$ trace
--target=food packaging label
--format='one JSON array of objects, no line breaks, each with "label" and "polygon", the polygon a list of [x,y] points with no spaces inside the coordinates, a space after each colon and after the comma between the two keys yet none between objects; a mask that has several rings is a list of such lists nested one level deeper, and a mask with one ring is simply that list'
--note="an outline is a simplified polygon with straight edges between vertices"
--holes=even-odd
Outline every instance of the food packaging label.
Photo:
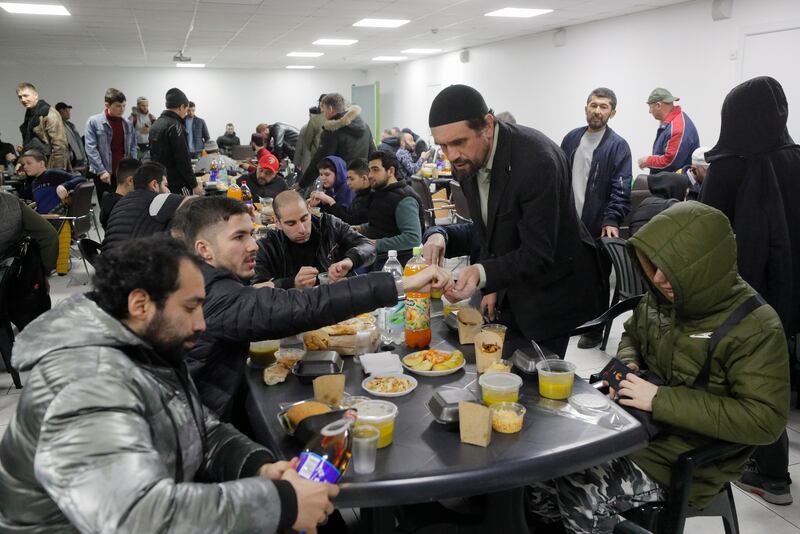
[{"label": "food packaging label", "polygon": [[311,481],[334,484],[338,481],[341,475],[340,471],[329,462],[313,452],[302,452],[299,457],[299,463],[296,469],[300,477]]},{"label": "food packaging label", "polygon": [[343,397],[345,385],[345,374],[335,374],[333,375],[326,375],[315,378],[313,382],[314,400],[335,406],[339,405]]},{"label": "food packaging label", "polygon": [[465,308],[458,311],[457,315],[458,323],[459,343],[463,345],[466,344],[472,344],[476,335],[478,334],[483,323],[483,319],[482,316],[478,310],[473,308]]},{"label": "food packaging label", "polygon": [[465,401],[459,401],[459,419],[460,441],[464,443],[485,447],[489,446],[491,439],[492,429],[491,410],[487,407],[481,404]]},{"label": "food packaging label", "polygon": [[411,331],[418,331],[430,329],[430,304],[431,302],[429,297],[418,298],[408,294],[405,300],[405,329]]}]

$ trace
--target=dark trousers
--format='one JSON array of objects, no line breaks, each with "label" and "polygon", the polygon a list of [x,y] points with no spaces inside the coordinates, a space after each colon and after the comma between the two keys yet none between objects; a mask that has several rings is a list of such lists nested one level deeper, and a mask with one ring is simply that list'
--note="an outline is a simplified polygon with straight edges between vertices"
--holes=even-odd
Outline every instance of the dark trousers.
[{"label": "dark trousers", "polygon": [[99,176],[89,171],[86,176],[91,179],[95,185],[95,192],[99,203],[102,199],[105,192],[114,192],[116,189],[116,178],[112,175],[110,184],[107,184],[99,179]]},{"label": "dark trousers", "polygon": [[[535,339],[536,343],[541,347],[546,348],[564,360],[570,337],[570,335],[561,336],[544,339]],[[506,299],[503,308],[497,312],[497,322],[503,324],[517,333],[522,332]]]},{"label": "dark trousers", "polygon": [[789,443],[787,433],[785,429],[779,439],[771,445],[757,447],[752,457],[756,464],[759,474],[769,479],[773,479],[777,481],[787,480],[788,476],[789,452]]}]

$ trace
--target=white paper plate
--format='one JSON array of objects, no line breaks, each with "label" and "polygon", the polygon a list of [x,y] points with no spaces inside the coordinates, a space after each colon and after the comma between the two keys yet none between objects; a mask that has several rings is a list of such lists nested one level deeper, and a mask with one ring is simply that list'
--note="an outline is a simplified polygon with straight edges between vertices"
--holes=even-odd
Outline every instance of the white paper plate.
[{"label": "white paper plate", "polygon": [[462,369],[465,365],[465,360],[458,366],[454,368],[445,370],[438,370],[436,371],[432,370],[428,371],[418,370],[406,365],[401,358],[401,363],[404,369],[412,373],[422,376],[435,377],[440,376],[444,376],[452,374]]},{"label": "white paper plate", "polygon": [[[374,376],[370,376],[364,379],[361,384],[362,388],[370,394],[379,397],[398,397],[406,395],[412,392],[417,387],[418,383],[415,378],[401,373],[395,374]],[[376,378],[380,378],[382,377],[402,377],[411,382],[411,387],[408,389],[402,392],[391,393],[377,392],[367,388],[367,383]]]}]

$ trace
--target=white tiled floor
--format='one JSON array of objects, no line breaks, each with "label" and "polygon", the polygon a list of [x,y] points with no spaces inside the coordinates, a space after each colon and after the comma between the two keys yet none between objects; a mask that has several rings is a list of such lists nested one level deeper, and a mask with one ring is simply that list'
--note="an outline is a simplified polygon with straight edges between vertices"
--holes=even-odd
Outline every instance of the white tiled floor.
[{"label": "white tiled floor", "polygon": [[[792,487],[796,502],[790,506],[776,506],[770,505],[757,497],[734,488],[736,506],[741,534],[800,534],[800,488],[796,482]],[[567,360],[574,362],[577,366],[579,375],[586,376],[600,370],[618,345],[626,315],[617,319],[614,324],[606,352],[597,349],[583,350],[577,348],[577,337],[571,340],[567,354]],[[0,372],[0,437],[3,434],[14,412],[20,391],[13,387],[10,375]],[[54,303],[74,293],[84,291],[89,287],[81,284],[86,281],[86,273],[81,270],[73,269],[74,279],[69,276],[51,278],[51,293]],[[788,426],[790,443],[790,472],[794,481],[800,481],[800,410],[793,409],[790,413]],[[688,520],[685,532],[689,534],[715,534],[724,532],[720,518],[694,518]],[[26,373],[22,373],[24,382]]]}]

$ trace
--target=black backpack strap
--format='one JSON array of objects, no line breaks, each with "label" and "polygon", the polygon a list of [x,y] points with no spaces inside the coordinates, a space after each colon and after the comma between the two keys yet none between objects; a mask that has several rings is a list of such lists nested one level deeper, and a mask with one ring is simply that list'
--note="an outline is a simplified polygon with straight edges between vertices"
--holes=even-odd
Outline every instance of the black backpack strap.
[{"label": "black backpack strap", "polygon": [[751,297],[740,305],[712,334],[709,342],[706,360],[692,387],[699,390],[705,390],[709,382],[712,358],[713,354],[722,338],[734,327],[740,323],[746,316],[756,309],[766,304],[766,301],[760,295],[756,294]]}]

